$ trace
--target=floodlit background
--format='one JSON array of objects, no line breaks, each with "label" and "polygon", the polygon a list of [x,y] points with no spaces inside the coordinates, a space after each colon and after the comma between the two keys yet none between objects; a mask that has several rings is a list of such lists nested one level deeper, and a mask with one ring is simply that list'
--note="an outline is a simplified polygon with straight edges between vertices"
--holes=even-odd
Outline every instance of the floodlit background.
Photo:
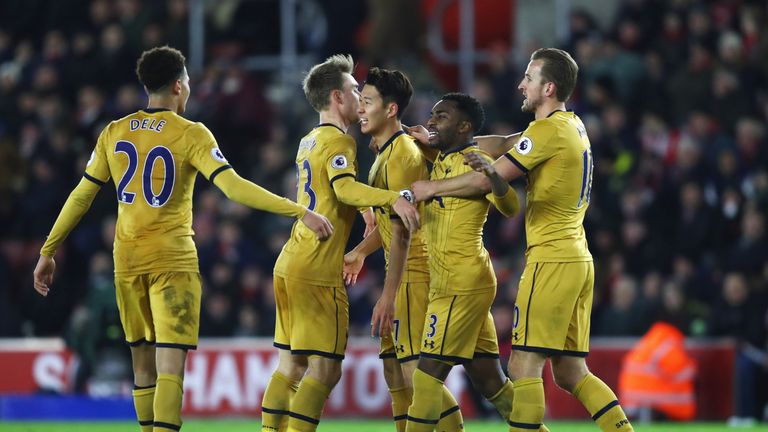
[{"label": "floodlit background", "polygon": [[[424,123],[432,106],[445,91],[466,91],[482,101],[488,118],[482,134],[506,134],[523,130],[533,118],[519,111],[522,99],[516,88],[532,50],[550,45],[568,50],[580,65],[579,83],[569,105],[587,125],[595,161],[592,199],[585,225],[596,268],[590,364],[616,390],[623,356],[656,321],[670,322],[686,335],[687,351],[697,362],[696,390],[697,418],[744,426],[768,416],[768,240],[765,227],[768,208],[768,84],[768,4],[752,0],[221,0],[3,0],[0,4],[0,338],[0,419],[107,417],[131,419],[132,411],[126,409],[132,376],[114,299],[111,251],[116,207],[113,184],[107,185],[57,255],[57,277],[51,294],[43,300],[32,288],[32,271],[42,244],[68,194],[80,177],[98,134],[107,123],[145,106],[146,98],[133,70],[142,50],[167,43],[187,55],[192,91],[186,116],[211,128],[227,158],[240,174],[283,196],[296,197],[294,154],[299,140],[318,120],[301,93],[302,72],[333,53],[351,53],[358,64],[355,75],[362,82],[369,66],[401,69],[409,75],[417,91],[403,119],[406,124]],[[276,359],[271,344],[275,313],[270,272],[293,221],[233,204],[201,176],[196,187],[194,226],[204,284],[200,334],[205,338],[188,363],[185,405],[187,415],[258,416],[261,394]],[[372,256],[358,285],[349,289],[352,345],[346,361],[344,381],[332,397],[326,412],[339,417],[388,417],[389,401],[376,356],[376,343],[368,338],[370,313],[383,281],[383,256]],[[485,231],[486,248],[492,253],[499,286],[493,310],[503,354],[507,356],[525,242],[522,218],[505,219],[492,210]],[[547,382],[548,418],[589,419],[581,407]],[[458,373],[449,380],[468,416],[495,416]],[[360,179],[364,179],[373,157],[357,127],[350,128],[359,143]],[[118,401],[116,409],[87,405],[92,399]],[[355,227],[349,248],[363,237],[361,226]],[[635,415],[656,419],[659,414],[640,409]]]}]

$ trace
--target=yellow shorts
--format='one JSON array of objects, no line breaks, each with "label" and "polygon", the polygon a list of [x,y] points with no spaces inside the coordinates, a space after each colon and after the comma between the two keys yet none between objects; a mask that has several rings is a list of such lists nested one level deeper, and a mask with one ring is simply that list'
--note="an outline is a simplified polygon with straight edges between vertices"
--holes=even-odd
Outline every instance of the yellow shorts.
[{"label": "yellow shorts", "polygon": [[589,348],[590,317],[593,297],[594,269],[592,260],[584,262],[543,262],[527,264],[520,281],[519,291],[515,308],[515,325],[512,336],[512,349],[516,350],[542,353],[548,355],[564,355],[584,357],[588,354]]},{"label": "yellow shorts", "polygon": [[316,355],[342,360],[344,356],[348,337],[349,308],[346,289],[342,287],[312,285],[275,276],[274,283],[276,310],[276,318],[274,346],[281,349],[290,350],[293,355]]},{"label": "yellow shorts", "polygon": [[136,275],[115,275],[116,298],[121,320],[128,345],[153,344],[157,347],[163,347],[187,349],[195,349],[198,341],[201,289],[201,279],[199,273],[187,272],[164,272]]},{"label": "yellow shorts", "polygon": [[464,363],[478,357],[498,358],[499,354],[497,336],[490,308],[495,296],[495,289],[486,292],[463,295],[430,292],[430,297],[425,319],[421,349],[421,356],[452,363]]},{"label": "yellow shorts", "polygon": [[392,334],[382,335],[380,347],[380,358],[397,358],[401,363],[418,359],[421,349],[421,338],[428,301],[429,282],[415,282],[411,283],[402,283],[398,290],[395,303],[395,314]]}]

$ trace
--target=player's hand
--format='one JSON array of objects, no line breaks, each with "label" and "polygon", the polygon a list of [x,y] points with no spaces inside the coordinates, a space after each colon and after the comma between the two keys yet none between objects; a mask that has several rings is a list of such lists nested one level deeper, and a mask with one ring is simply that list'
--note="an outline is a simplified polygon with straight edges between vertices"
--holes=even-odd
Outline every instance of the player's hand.
[{"label": "player's hand", "polygon": [[414,126],[406,127],[407,133],[413,137],[423,145],[428,145],[429,141],[429,133],[425,126],[421,125],[416,125]]},{"label": "player's hand", "polygon": [[363,238],[367,237],[376,227],[376,221],[374,213],[372,208],[369,209],[362,213],[363,218],[365,222],[365,230],[363,236]]},{"label": "player's hand", "polygon": [[484,174],[489,177],[493,176],[496,172],[496,171],[492,164],[486,159],[476,152],[470,152],[464,155],[464,163],[470,166],[476,171]]},{"label": "player's hand", "polygon": [[307,210],[306,214],[301,219],[302,222],[315,233],[318,239],[322,241],[330,237],[333,232],[333,226],[327,218],[311,210]]},{"label": "player's hand", "polygon": [[371,336],[374,337],[377,335],[380,337],[391,333],[393,328],[393,323],[395,311],[394,298],[389,298],[388,296],[382,295],[377,302],[374,307],[371,322]]},{"label": "player's hand", "polygon": [[362,269],[366,257],[362,254],[354,251],[351,251],[344,255],[343,276],[344,281],[347,286],[354,285],[357,281],[358,276]]},{"label": "player's hand", "polygon": [[415,200],[416,202],[420,202],[428,200],[433,198],[435,194],[433,187],[432,182],[427,180],[420,180],[415,182],[411,186],[411,190],[413,191]]},{"label": "player's hand", "polygon": [[43,256],[41,255],[38,261],[33,274],[34,276],[34,288],[41,296],[47,296],[50,289],[50,285],[53,281],[53,277],[56,265],[54,258]]},{"label": "player's hand", "polygon": [[392,206],[392,208],[398,215],[407,229],[412,232],[418,230],[420,225],[418,209],[405,198],[401,196]]}]

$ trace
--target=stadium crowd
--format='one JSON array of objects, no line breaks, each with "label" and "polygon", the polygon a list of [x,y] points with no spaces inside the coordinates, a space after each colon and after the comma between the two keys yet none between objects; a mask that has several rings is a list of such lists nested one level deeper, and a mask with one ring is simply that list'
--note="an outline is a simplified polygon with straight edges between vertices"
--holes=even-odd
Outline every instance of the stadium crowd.
[{"label": "stadium crowd", "polygon": [[[768,343],[768,239],[765,226],[768,213],[768,11],[764,2],[731,0],[693,1],[623,0],[610,26],[601,26],[586,10],[572,10],[569,38],[558,43],[580,63],[579,83],[569,106],[584,120],[591,140],[595,163],[592,199],[585,224],[597,272],[592,329],[593,336],[639,336],[656,320],[670,321],[690,337],[729,336],[763,354],[763,368],[749,369],[765,378]],[[112,284],[111,244],[116,210],[113,185],[107,186],[56,258],[63,264],[51,295],[43,300],[31,289],[32,270],[42,243],[69,191],[79,179],[97,136],[106,123],[143,107],[146,99],[133,71],[142,50],[165,43],[187,51],[189,9],[186,1],[82,0],[67,2],[24,0],[0,4],[0,337],[64,335],[77,350],[122,343]],[[302,96],[298,79],[291,90],[280,87],[280,77],[248,71],[237,62],[240,57],[274,50],[263,36],[278,33],[277,23],[263,18],[252,2],[224,2],[207,12],[207,61],[202,74],[194,75],[187,118],[204,122],[213,132],[229,161],[241,174],[279,194],[295,198],[294,157],[299,137],[317,120]],[[271,281],[273,264],[294,221],[253,211],[224,199],[218,190],[200,177],[196,191],[194,226],[204,284],[201,337],[272,336],[275,311]],[[401,68],[410,74],[417,92],[403,123],[424,123],[432,105],[447,88],[432,71],[420,44],[402,42],[396,57],[385,58],[354,36],[355,27],[348,32],[329,31],[325,43],[302,35],[302,49],[320,57],[342,46],[364,64]],[[498,49],[491,64],[479,68],[471,93],[483,102],[488,119],[484,132],[505,134],[524,129],[532,117],[519,111],[522,99],[516,88],[529,53],[520,53],[518,63]],[[507,219],[492,211],[485,233],[486,246],[493,256],[499,284],[494,313],[501,345],[509,345],[518,280],[524,264],[524,229],[521,217]],[[383,281],[383,257],[369,259],[365,273],[350,291],[351,335],[367,335],[371,310]],[[362,177],[373,158],[358,130]],[[367,23],[359,5],[354,7],[355,25],[370,25],[374,41],[378,26]],[[327,16],[332,30],[341,18],[330,10]],[[361,225],[352,234],[353,243],[363,236]],[[357,76],[364,80],[365,67],[358,67]],[[420,24],[415,21],[412,33],[418,36]]]}]

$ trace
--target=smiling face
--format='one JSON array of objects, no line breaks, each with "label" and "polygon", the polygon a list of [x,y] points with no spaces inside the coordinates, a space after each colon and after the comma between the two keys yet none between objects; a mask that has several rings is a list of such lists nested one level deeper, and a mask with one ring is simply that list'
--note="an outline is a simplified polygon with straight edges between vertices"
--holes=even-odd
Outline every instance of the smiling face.
[{"label": "smiling face", "polygon": [[456,102],[448,100],[440,100],[433,108],[429,119],[426,125],[429,135],[429,145],[442,151],[455,147],[464,143],[467,129],[471,130],[469,123],[463,117],[457,106]]},{"label": "smiling face", "polygon": [[366,134],[375,135],[380,131],[387,126],[387,121],[392,118],[396,118],[396,109],[393,102],[385,104],[379,92],[375,86],[366,83],[361,93],[361,102],[358,112],[360,119],[361,131]]},{"label": "smiling face", "polygon": [[529,112],[533,113],[545,101],[546,93],[553,84],[543,82],[541,74],[541,69],[543,64],[543,60],[533,60],[529,62],[525,74],[518,87],[524,98],[521,108],[522,112]]}]

